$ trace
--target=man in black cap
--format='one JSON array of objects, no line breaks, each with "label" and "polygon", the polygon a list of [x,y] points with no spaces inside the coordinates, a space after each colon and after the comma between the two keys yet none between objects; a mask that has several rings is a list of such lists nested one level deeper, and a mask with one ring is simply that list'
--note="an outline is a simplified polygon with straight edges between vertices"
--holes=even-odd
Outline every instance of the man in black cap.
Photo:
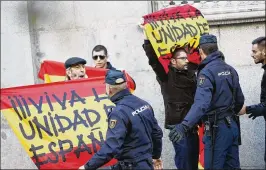
[{"label": "man in black cap", "polygon": [[162,150],[162,131],[158,124],[151,106],[145,101],[131,94],[127,87],[125,77],[121,71],[113,70],[109,70],[106,75],[105,81],[106,83],[106,91],[111,100],[116,106],[108,115],[108,128],[106,136],[106,141],[99,151],[83,166],[79,169],[93,170],[102,166],[113,158],[117,158],[118,162],[112,169],[122,170],[123,169],[148,169],[161,168],[162,164],[160,159]]},{"label": "man in black cap", "polygon": [[72,57],[67,60],[66,60],[65,64],[66,72],[66,81],[71,80],[79,79],[84,78],[88,78],[87,74],[86,76],[85,64],[87,63],[86,60],[83,59],[78,57]]},{"label": "man in black cap", "polygon": [[199,66],[197,81],[197,87],[193,105],[188,113],[182,122],[171,129],[169,135],[170,141],[178,143],[197,122],[202,119],[205,128],[203,141],[205,145],[204,148],[204,169],[240,169],[239,154],[239,129],[235,117],[239,112],[243,106],[244,102],[244,97],[239,82],[238,74],[235,69],[224,62],[221,57],[221,54],[218,50],[218,48],[216,36],[212,35],[204,35],[200,37],[199,47],[199,51],[202,61]]},{"label": "man in black cap", "polygon": [[[266,38],[264,37],[259,37],[252,41],[252,52],[251,56],[254,60],[255,64],[257,64],[261,63],[264,70],[264,72],[261,83],[261,88],[260,103],[258,104],[253,105],[249,106],[244,106],[240,114],[245,114],[243,113],[250,114],[249,117],[250,118],[254,119],[253,120],[257,117],[261,116],[265,116],[264,117],[266,121]],[[265,149],[265,154],[264,159],[266,163],[266,147]],[[265,147],[266,145],[266,138],[265,140]],[[266,133],[266,128],[265,130],[265,135]]]}]

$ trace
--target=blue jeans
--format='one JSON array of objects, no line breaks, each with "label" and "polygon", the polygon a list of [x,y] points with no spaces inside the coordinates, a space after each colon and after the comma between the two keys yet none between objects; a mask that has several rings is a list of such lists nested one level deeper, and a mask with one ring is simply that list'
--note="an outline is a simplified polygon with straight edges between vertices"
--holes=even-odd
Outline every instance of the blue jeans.
[{"label": "blue jeans", "polygon": [[198,133],[196,132],[190,132],[187,137],[183,138],[179,143],[173,143],[173,144],[175,151],[175,164],[178,169],[193,170],[198,170],[199,149],[199,140]]},{"label": "blue jeans", "polygon": [[228,127],[224,121],[222,121],[218,123],[218,127],[216,129],[216,135],[214,147],[213,167],[211,168],[212,164],[211,160],[212,152],[212,144],[211,137],[205,135],[203,139],[203,143],[205,144],[204,153],[204,168],[207,169],[238,169],[240,168],[239,155],[239,148],[238,141],[239,133],[237,125],[235,121],[232,121],[231,126],[232,127]]}]

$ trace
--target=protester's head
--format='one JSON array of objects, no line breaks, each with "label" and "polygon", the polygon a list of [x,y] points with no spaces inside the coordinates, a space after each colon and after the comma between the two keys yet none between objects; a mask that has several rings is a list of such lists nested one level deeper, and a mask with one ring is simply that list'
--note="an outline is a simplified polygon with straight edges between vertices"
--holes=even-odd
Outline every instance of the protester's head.
[{"label": "protester's head", "polygon": [[65,61],[66,76],[66,80],[73,80],[78,79],[85,78],[89,77],[86,75],[85,64],[86,64],[86,60],[83,59],[78,57],[72,57]]},{"label": "protester's head", "polygon": [[181,47],[178,47],[173,50],[171,59],[170,58],[171,66],[172,66],[177,69],[180,70],[187,70],[188,65],[188,61],[189,62],[187,57],[187,53],[185,49]]},{"label": "protester's head", "polygon": [[93,48],[92,53],[92,58],[94,62],[96,68],[102,68],[106,69],[107,67],[107,63],[108,53],[106,47],[102,45],[97,45]]},{"label": "protester's head", "polygon": [[266,64],[266,55],[265,57],[266,50],[265,52],[266,48],[266,38],[264,37],[260,37],[256,38],[256,39],[252,41],[252,52],[251,56],[254,60],[255,64],[262,63]]},{"label": "protester's head", "polygon": [[209,55],[214,52],[218,51],[217,39],[216,36],[209,34],[205,34],[200,37],[199,46],[199,53],[201,57],[202,61],[203,60]]},{"label": "protester's head", "polygon": [[105,77],[106,88],[106,92],[109,97],[111,97],[117,93],[127,88],[126,77],[125,79],[124,73],[118,70],[108,70]]}]

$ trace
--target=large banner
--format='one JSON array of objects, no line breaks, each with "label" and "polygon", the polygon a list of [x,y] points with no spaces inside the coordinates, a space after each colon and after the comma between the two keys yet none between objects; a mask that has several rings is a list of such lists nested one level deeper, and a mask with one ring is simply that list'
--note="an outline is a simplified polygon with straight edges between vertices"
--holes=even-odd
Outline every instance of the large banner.
[{"label": "large banner", "polygon": [[[176,6],[163,9],[144,16],[143,15],[144,21],[144,30],[148,39],[151,43],[160,62],[163,66],[166,72],[168,72],[168,66],[170,62],[171,52],[177,47],[185,47],[188,54],[188,60],[193,63],[198,64],[200,63],[200,57],[197,49],[199,44],[199,40],[200,36],[204,34],[209,33],[209,26],[207,21],[199,10],[194,7],[190,5],[182,5],[180,6]],[[200,151],[199,158],[199,168],[203,170],[204,164],[204,145],[202,141],[204,128],[199,126]]]},{"label": "large banner", "polygon": [[189,55],[188,61],[195,63],[199,65],[200,59],[197,49],[199,42],[199,38],[201,34],[209,33],[209,26],[206,19],[203,16],[200,11],[192,6],[188,5],[184,5],[182,6],[178,6],[166,8],[156,12],[143,16],[144,20],[144,30],[154,49],[160,61],[164,67],[166,72],[168,72],[168,67],[170,60],[171,55],[171,51],[177,46],[181,47],[185,47]]},{"label": "large banner", "polygon": [[[57,82],[61,81],[65,81],[66,77],[66,73],[64,65],[64,63],[55,61],[46,60],[42,62],[38,76],[40,79],[44,80],[45,83]],[[86,74],[87,74],[89,78],[104,76],[105,76],[107,69],[102,69],[91,67],[86,66]],[[123,70],[122,70],[126,76],[128,88],[129,88],[131,92],[135,92],[133,91],[136,89],[136,85],[133,79]]]},{"label": "large banner", "polygon": [[[105,90],[104,77],[97,78],[91,78],[66,82],[60,82],[34,85],[17,87],[1,89],[1,112],[4,116],[25,150],[39,169],[77,169],[88,161],[104,142],[108,125],[107,120],[107,111],[115,105],[109,100],[105,94]],[[104,166],[116,164],[114,159]]]}]

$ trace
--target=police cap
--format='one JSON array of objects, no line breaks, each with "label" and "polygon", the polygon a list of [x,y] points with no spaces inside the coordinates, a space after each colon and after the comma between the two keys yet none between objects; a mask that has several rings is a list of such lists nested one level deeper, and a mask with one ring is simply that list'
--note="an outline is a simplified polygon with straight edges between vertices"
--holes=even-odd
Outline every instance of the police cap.
[{"label": "police cap", "polygon": [[199,44],[200,45],[208,43],[217,43],[217,39],[215,35],[208,34],[204,34],[206,35],[203,35],[200,37]]},{"label": "police cap", "polygon": [[105,77],[105,83],[112,85],[118,85],[123,83],[126,82],[125,76],[124,76],[123,72],[122,72],[118,70],[108,70]]},{"label": "police cap", "polygon": [[254,40],[252,42],[253,46],[255,44],[258,44],[264,40],[266,40],[266,37],[259,37]]},{"label": "police cap", "polygon": [[66,69],[74,65],[80,64],[84,64],[85,65],[87,63],[86,60],[83,59],[78,57],[72,57],[68,59],[65,61],[65,67]]}]

